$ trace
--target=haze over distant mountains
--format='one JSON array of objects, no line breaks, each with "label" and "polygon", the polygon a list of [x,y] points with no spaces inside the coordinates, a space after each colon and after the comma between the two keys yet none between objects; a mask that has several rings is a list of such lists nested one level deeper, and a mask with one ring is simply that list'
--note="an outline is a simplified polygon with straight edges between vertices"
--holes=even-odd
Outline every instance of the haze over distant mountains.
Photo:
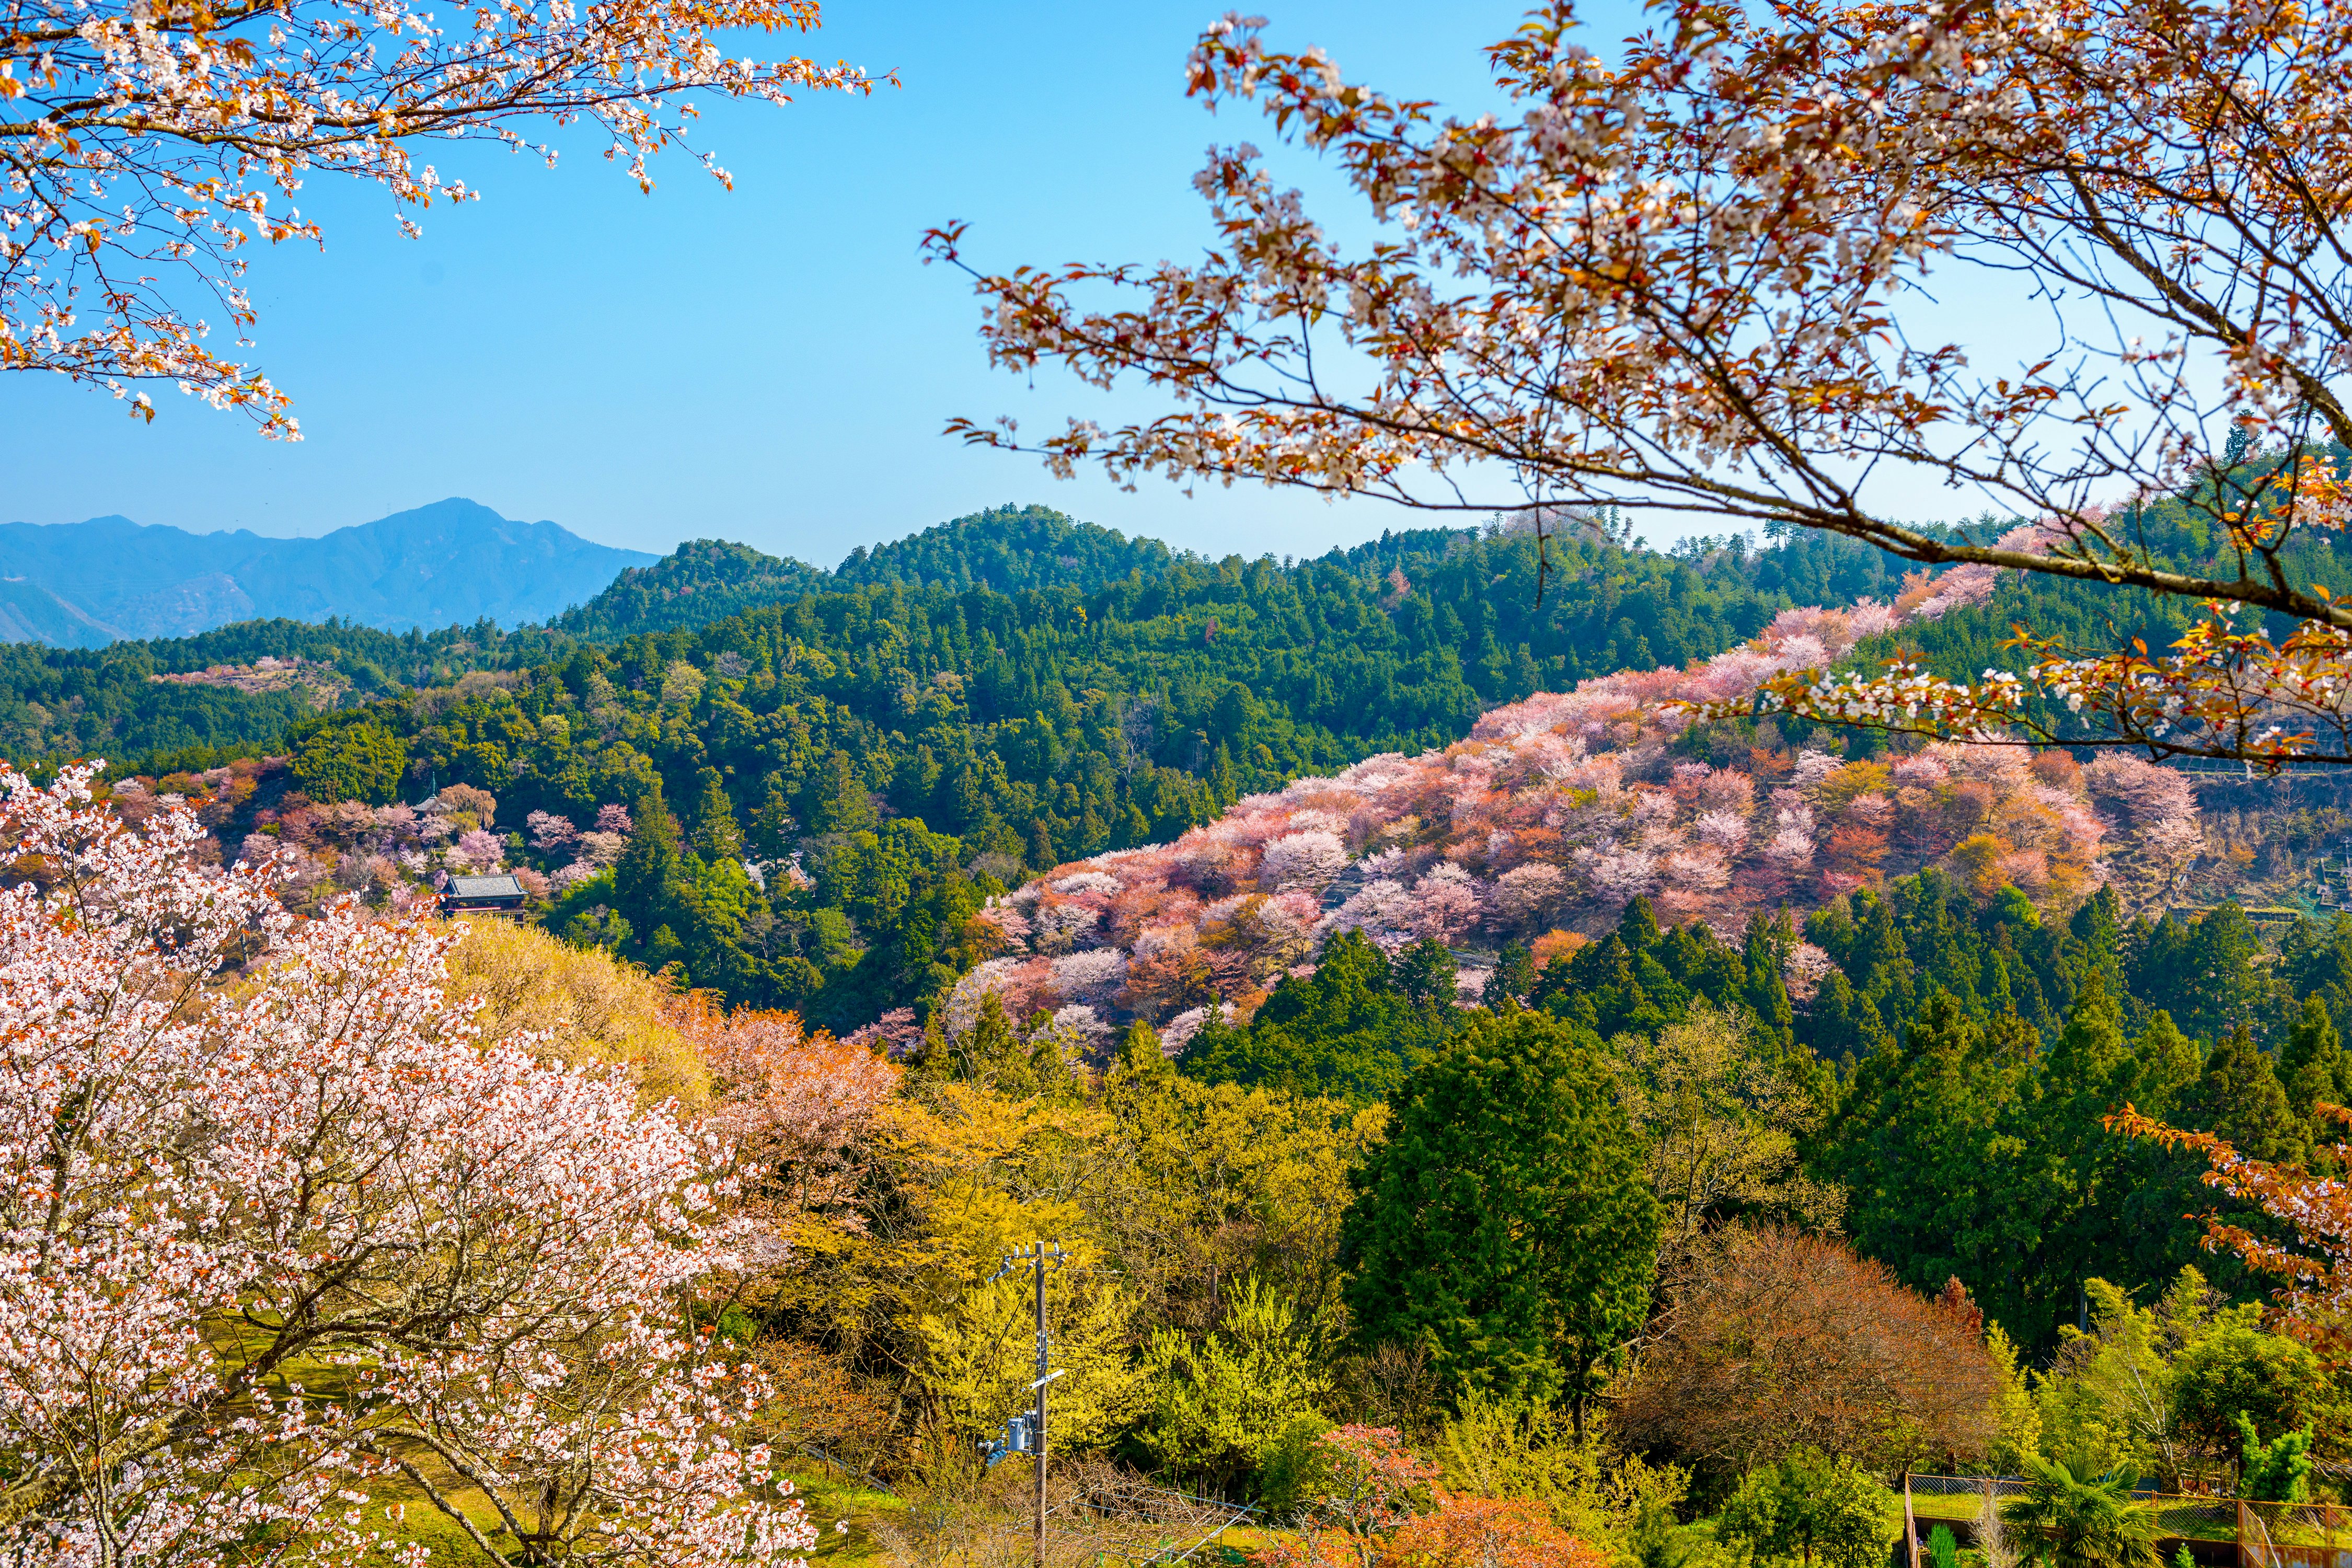
[{"label": "haze over distant mountains", "polygon": [[471,500],[455,498],[313,538],[267,538],[244,531],[200,535],[113,516],[65,525],[0,524],[0,639],[93,648],[119,639],[184,637],[235,622],[272,617],[317,622],[334,616],[390,632],[466,625],[487,617],[505,626],[543,621],[593,598],[625,570],[657,560],[649,553],[592,543],[551,521],[517,522]]}]

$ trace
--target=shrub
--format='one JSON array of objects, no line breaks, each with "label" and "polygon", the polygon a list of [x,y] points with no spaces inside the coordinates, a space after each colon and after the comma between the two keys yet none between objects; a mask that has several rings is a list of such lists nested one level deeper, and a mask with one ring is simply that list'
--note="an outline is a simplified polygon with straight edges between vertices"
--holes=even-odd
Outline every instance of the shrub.
[{"label": "shrub", "polygon": [[1888,1537],[1888,1500],[1885,1489],[1849,1458],[1832,1458],[1816,1448],[1802,1448],[1776,1464],[1749,1472],[1721,1513],[1717,1531],[1725,1541],[1744,1546],[1759,1563],[1801,1562],[1811,1568],[1818,1562],[1822,1568],[1873,1568],[1885,1556]]}]

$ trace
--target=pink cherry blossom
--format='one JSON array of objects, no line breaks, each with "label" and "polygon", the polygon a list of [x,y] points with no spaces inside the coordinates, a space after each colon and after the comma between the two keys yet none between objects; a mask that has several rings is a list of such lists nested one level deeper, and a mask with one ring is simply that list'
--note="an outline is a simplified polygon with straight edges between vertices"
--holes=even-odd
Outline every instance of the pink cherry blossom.
[{"label": "pink cherry blossom", "polygon": [[2082,768],[1990,744],[1938,744],[1856,766],[1827,750],[1712,752],[1706,763],[1668,749],[1690,721],[1684,702],[1751,694],[1773,674],[1812,668],[1918,616],[1941,579],[1920,579],[1892,604],[1785,610],[1753,642],[1688,668],[1621,672],[1489,710],[1464,741],[1413,757],[1390,753],[1239,802],[1228,816],[1176,839],[1059,867],[982,913],[1006,936],[1005,951],[955,989],[949,1026],[967,1028],[982,994],[995,990],[1016,1017],[1073,1005],[1180,1019],[1194,1016],[1204,988],[1230,1001],[1312,964],[1317,944],[1355,930],[1391,953],[1426,935],[1476,956],[1512,936],[1535,937],[1556,926],[1594,936],[1617,921],[1631,898],[1651,897],[1661,918],[1736,934],[1748,915],[1787,901],[1799,910],[1939,863],[1972,837],[1965,882],[1980,898],[2006,880],[2060,910],[2105,884],[2145,900],[2196,852],[2195,793],[2177,773],[2112,757]]},{"label": "pink cherry blossom", "polygon": [[467,829],[446,854],[452,868],[463,871],[481,872],[494,870],[503,862],[504,843],[494,834],[480,828]]},{"label": "pink cherry blossom", "polygon": [[1318,827],[1276,839],[1268,844],[1259,868],[1259,884],[1270,890],[1289,887],[1318,887],[1328,881],[1349,859],[1346,847],[1337,834],[1327,828]]},{"label": "pink cherry blossom", "polygon": [[[70,768],[47,790],[0,771],[0,826],[49,876],[0,893],[0,1441],[16,1458],[0,1485],[11,1548],[43,1563],[208,1568],[268,1540],[291,1559],[360,1560],[378,1529],[346,1500],[426,1449],[477,1458],[446,1512],[457,1529],[475,1529],[459,1503],[550,1524],[554,1552],[694,1568],[777,1563],[814,1539],[749,1426],[764,1383],[682,1323],[677,1304],[743,1261],[752,1233],[725,1217],[728,1151],[638,1097],[622,1075],[541,1065],[523,1040],[486,1041],[446,986],[448,936],[415,913],[372,914],[346,900],[300,922],[284,909],[274,868],[207,868],[194,854],[205,829],[184,807],[159,807],[135,833],[89,801],[92,767]],[[278,1379],[299,1366],[336,1370],[333,1396],[306,1395]]]}]

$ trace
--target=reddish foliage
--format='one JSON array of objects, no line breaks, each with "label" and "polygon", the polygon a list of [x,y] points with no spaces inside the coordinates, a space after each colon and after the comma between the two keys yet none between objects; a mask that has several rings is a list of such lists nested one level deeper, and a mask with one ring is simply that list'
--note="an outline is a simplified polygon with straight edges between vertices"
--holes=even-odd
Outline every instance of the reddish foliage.
[{"label": "reddish foliage", "polygon": [[808,1037],[795,1015],[743,1009],[723,1016],[698,996],[674,1004],[673,1021],[690,1040],[713,1075],[716,1105],[706,1125],[733,1144],[739,1159],[756,1168],[754,1205],[786,1221],[818,1214],[854,1225],[848,1193],[859,1172],[853,1149],[876,1111],[896,1090],[900,1068],[863,1045],[840,1041],[823,1031]]},{"label": "reddish foliage", "polygon": [[1552,1524],[1539,1505],[1525,1500],[1498,1500],[1439,1491],[1435,1512],[1409,1521],[1392,1536],[1380,1562],[1394,1568],[1601,1568],[1610,1561],[1604,1552]]},{"label": "reddish foliage", "polygon": [[1883,1265],[1858,1258],[1842,1243],[1787,1229],[1734,1227],[1707,1238],[1679,1269],[1657,1340],[1645,1352],[1619,1411],[1618,1430],[1632,1441],[1670,1449],[1686,1460],[1738,1473],[1807,1445],[1893,1465],[1971,1457],[1989,1440],[1986,1409],[1994,1390],[1994,1371],[1981,1342],[1981,1314],[1955,1283],[1932,1300],[1903,1286]]},{"label": "reddish foliage", "polygon": [[[2352,1363],[2352,1185],[2339,1177],[2318,1177],[2301,1168],[2250,1160],[2216,1134],[2182,1131],[2144,1115],[2127,1104],[2121,1113],[2105,1119],[2109,1130],[2203,1154],[2211,1165],[2203,1181],[2234,1199],[2252,1203],[2293,1230],[2296,1245],[2284,1245],[2209,1215],[2207,1247],[2234,1254],[2254,1268],[2284,1278],[2276,1296],[2278,1325],[2340,1366]],[[2352,1146],[2338,1142],[2329,1151],[2338,1170],[2352,1168]],[[2352,1111],[2322,1101],[2315,1109],[2322,1114],[2352,1124]]]},{"label": "reddish foliage", "polygon": [[1334,1480],[1331,1494],[1318,1500],[1299,1535],[1280,1537],[1253,1560],[1265,1568],[1601,1568],[1607,1558],[1595,1548],[1553,1525],[1539,1504],[1525,1500],[1487,1498],[1454,1492],[1435,1485],[1438,1468],[1403,1449],[1393,1429],[1352,1426],[1333,1430],[1321,1440]]}]

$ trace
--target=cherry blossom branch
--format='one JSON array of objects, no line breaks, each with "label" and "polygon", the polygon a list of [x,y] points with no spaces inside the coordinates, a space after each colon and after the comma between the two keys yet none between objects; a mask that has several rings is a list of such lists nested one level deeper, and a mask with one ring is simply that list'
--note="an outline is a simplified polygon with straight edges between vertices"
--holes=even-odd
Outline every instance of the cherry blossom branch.
[{"label": "cherry blossom branch", "polygon": [[[1190,88],[1205,104],[1254,103],[1283,139],[1332,160],[1381,232],[1371,246],[1343,250],[1246,143],[1213,150],[1197,179],[1217,240],[1200,262],[979,270],[961,224],[928,235],[926,254],[972,277],[991,363],[1023,373],[1052,361],[1098,388],[1133,380],[1169,401],[1169,412],[1109,429],[1082,417],[1035,439],[1010,421],[949,423],[966,442],[1037,453],[1057,475],[1094,464],[1115,479],[1251,480],[1453,510],[1576,502],[1834,531],[1926,565],[2006,569],[2267,611],[2302,623],[2306,665],[2329,633],[2352,632],[2352,608],[2289,569],[2294,540],[2343,526],[2342,477],[2305,443],[2311,418],[2352,442],[2335,384],[2352,361],[2352,252],[2320,194],[2352,181],[2352,139],[2334,109],[2352,49],[2352,0],[2290,9],[2268,0],[1895,5],[1793,2],[1754,20],[1681,0],[1608,65],[1572,41],[1573,15],[1556,4],[1489,52],[1510,110],[1465,121],[1349,82],[1323,55],[1269,50],[1255,22],[1229,17],[1200,37]],[[2010,375],[1973,372],[1962,342],[1915,344],[1906,320],[1934,268],[2006,270],[2043,298],[2087,299],[2114,338],[2096,344],[2063,314],[2050,353]],[[2035,524],[2031,547],[1900,522],[1864,500],[1866,487],[1896,477],[1962,491]],[[2217,527],[2213,562],[2169,561],[2137,537],[2146,507],[2200,511]],[[2207,437],[2217,422],[2284,452],[2246,496]],[[2211,647],[2133,667],[2133,679],[2204,680]],[[1321,374],[1328,344],[1363,372],[1344,387]],[[2210,367],[2222,383],[2218,403],[2196,390]],[[2145,742],[2161,719],[2119,732]]]}]

